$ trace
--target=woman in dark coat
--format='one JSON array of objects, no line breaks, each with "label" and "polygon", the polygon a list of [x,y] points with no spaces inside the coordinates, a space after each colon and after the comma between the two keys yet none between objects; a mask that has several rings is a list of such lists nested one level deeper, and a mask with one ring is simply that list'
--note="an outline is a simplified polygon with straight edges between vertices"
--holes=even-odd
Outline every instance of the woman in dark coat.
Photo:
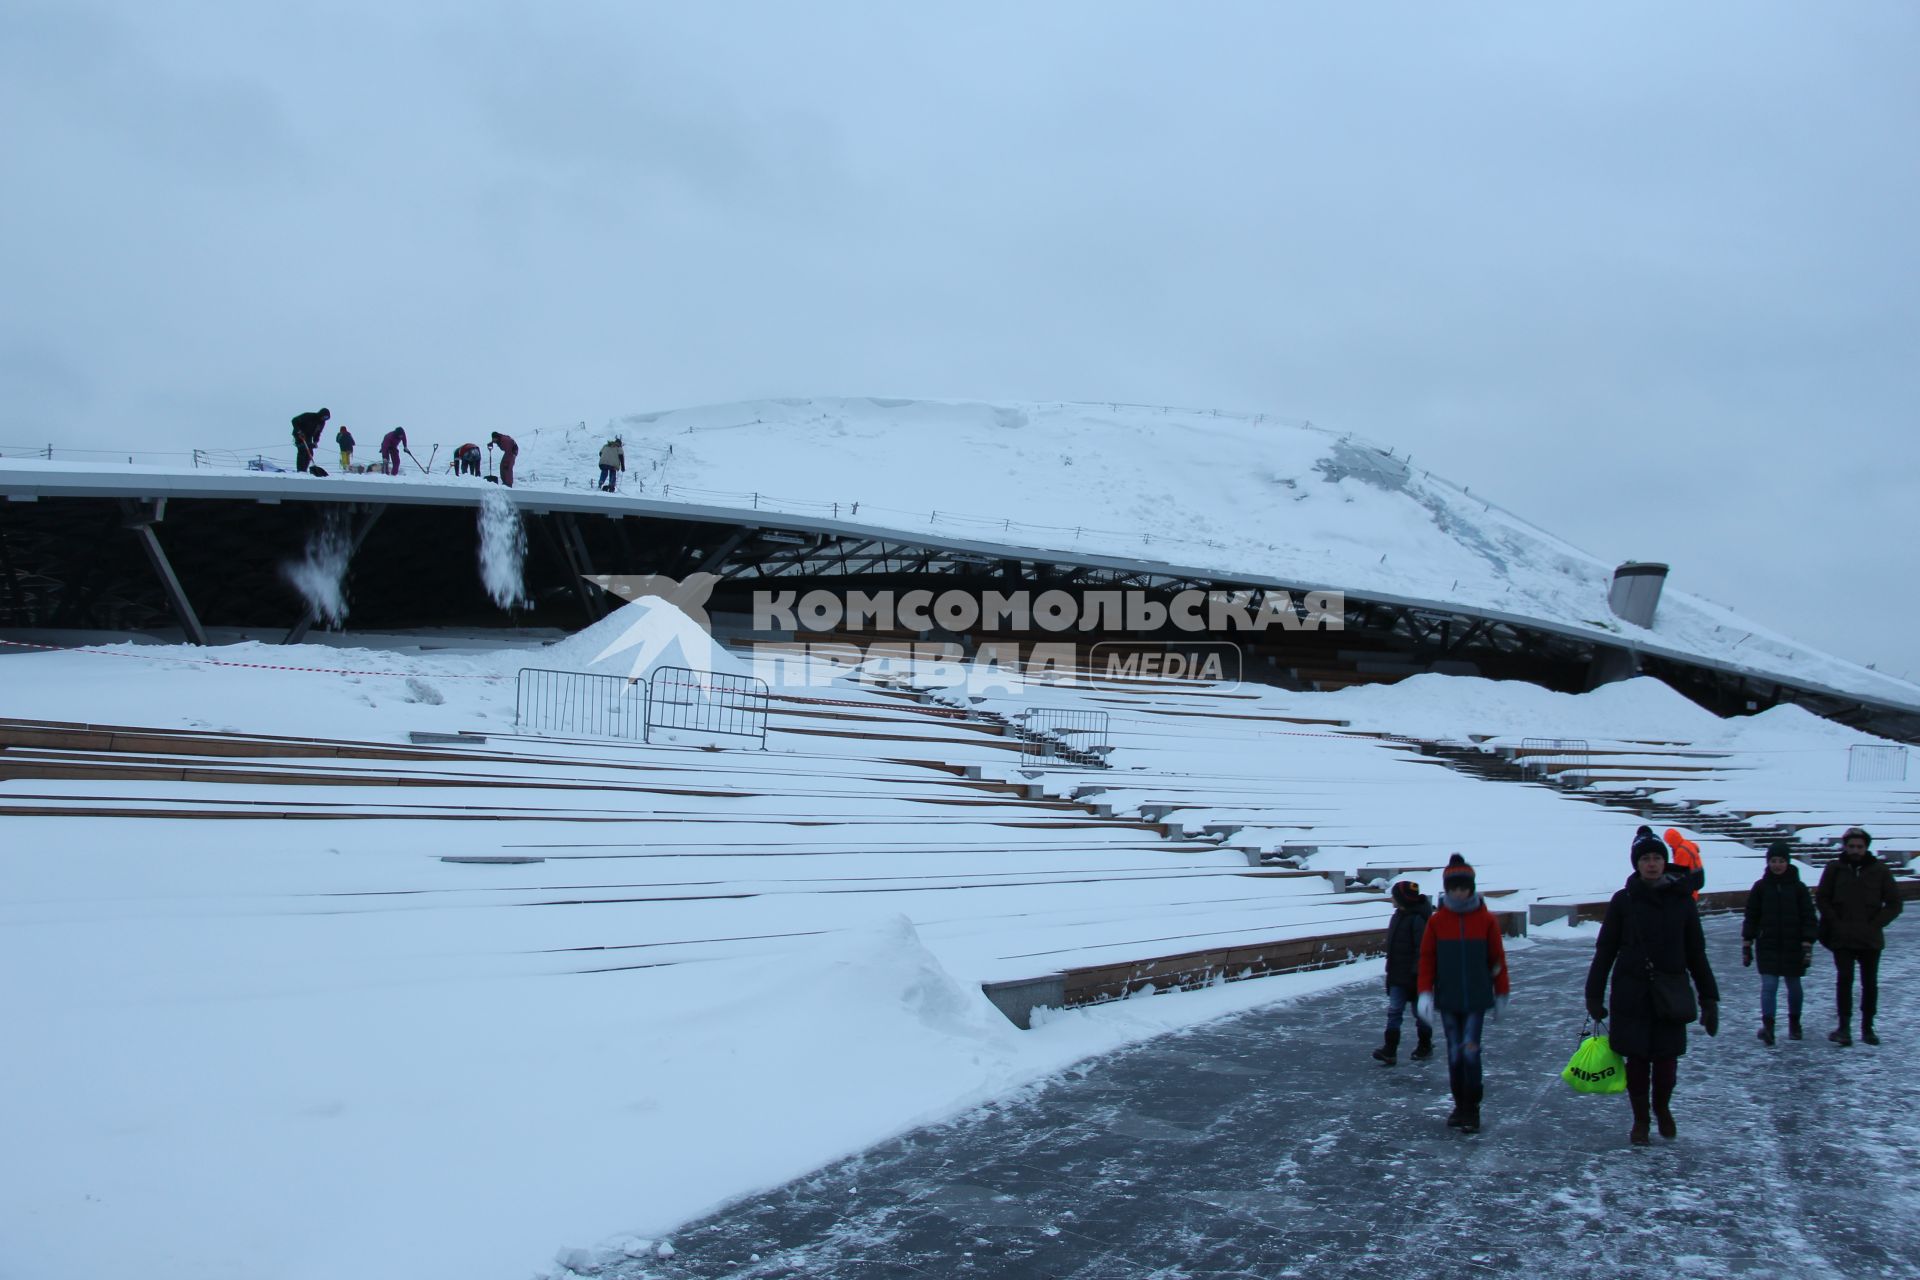
[{"label": "woman in dark coat", "polygon": [[1812,896],[1791,861],[1790,846],[1784,841],[1775,841],[1768,850],[1766,874],[1753,884],[1747,900],[1742,935],[1742,966],[1758,965],[1762,978],[1761,1003],[1762,1025],[1757,1037],[1768,1046],[1774,1045],[1778,987],[1783,978],[1788,989],[1790,1039],[1802,1040],[1803,976],[1807,971],[1818,932],[1818,919]]},{"label": "woman in dark coat", "polygon": [[1628,1096],[1634,1113],[1630,1141],[1638,1146],[1649,1143],[1649,1111],[1665,1138],[1678,1134],[1669,1103],[1677,1081],[1677,1059],[1686,1052],[1686,1023],[1655,1017],[1653,971],[1668,975],[1689,975],[1698,997],[1701,1026],[1710,1036],[1717,1034],[1719,992],[1707,959],[1703,932],[1687,878],[1669,872],[1667,846],[1658,837],[1637,834],[1631,853],[1636,872],[1609,902],[1586,983],[1587,1011],[1595,1021],[1606,1020],[1609,976],[1613,1016],[1608,1028],[1612,1047],[1626,1058]]}]

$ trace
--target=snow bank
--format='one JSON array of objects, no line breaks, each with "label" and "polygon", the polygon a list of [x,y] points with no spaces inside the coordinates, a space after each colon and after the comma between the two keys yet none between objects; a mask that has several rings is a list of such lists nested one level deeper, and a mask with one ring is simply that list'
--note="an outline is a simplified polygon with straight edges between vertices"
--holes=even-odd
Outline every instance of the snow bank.
[{"label": "snow bank", "polygon": [[1312,697],[1324,713],[1350,720],[1354,727],[1424,738],[1459,739],[1472,735],[1503,737],[1541,736],[1598,739],[1635,739],[1684,738],[1724,732],[1724,721],[1655,678],[1641,677],[1580,694],[1559,693],[1530,683],[1422,673],[1391,685],[1357,686]]},{"label": "snow bank", "polygon": [[713,639],[701,623],[663,596],[651,595],[627,603],[604,618],[545,650],[540,656],[540,665],[559,670],[644,678],[663,666],[685,667],[695,671],[737,675],[748,675],[747,667]]}]

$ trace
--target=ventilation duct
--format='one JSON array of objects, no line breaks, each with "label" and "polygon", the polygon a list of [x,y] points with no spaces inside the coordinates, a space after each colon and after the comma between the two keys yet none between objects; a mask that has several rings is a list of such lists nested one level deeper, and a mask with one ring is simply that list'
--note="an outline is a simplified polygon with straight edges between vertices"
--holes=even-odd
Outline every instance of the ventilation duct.
[{"label": "ventilation duct", "polygon": [[1609,603],[1613,613],[1622,619],[1642,627],[1651,628],[1669,566],[1665,564],[1629,561],[1615,570],[1609,595]]}]

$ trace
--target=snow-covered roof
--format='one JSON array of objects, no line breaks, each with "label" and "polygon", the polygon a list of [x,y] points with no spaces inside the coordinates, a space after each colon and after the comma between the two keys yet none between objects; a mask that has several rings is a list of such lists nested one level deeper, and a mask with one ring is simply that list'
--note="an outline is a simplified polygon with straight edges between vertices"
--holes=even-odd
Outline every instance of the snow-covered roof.
[{"label": "snow-covered roof", "polygon": [[[1696,595],[1668,586],[1650,630],[1614,616],[1607,599],[1618,558],[1593,555],[1408,459],[1358,437],[1261,415],[1098,403],[1011,404],[863,398],[764,400],[633,415],[618,422],[630,468],[641,470],[644,495],[798,512],[867,525],[1173,564],[1394,600],[1415,600],[1528,620],[1635,647],[1911,707],[1920,706],[1920,686],[1816,650]],[[544,476],[590,476],[607,433],[582,426],[524,434],[525,462]]]},{"label": "snow-covered roof", "polygon": [[[813,398],[752,401],[631,415],[602,430],[581,425],[521,432],[517,498],[583,510],[685,513],[702,519],[792,517],[792,527],[897,534],[948,547],[1002,548],[1089,563],[1162,566],[1181,575],[1344,591],[1356,597],[1464,611],[1905,709],[1920,709],[1920,686],[1815,649],[1684,590],[1667,587],[1651,629],[1614,616],[1607,599],[1616,559],[1587,552],[1394,452],[1354,436],[1261,415],[1097,403],[1008,404],[876,398]],[[489,485],[440,473],[331,478],[320,491],[308,477],[161,466],[113,466],[0,459],[0,493],[53,495],[104,483],[210,496],[285,490],[290,495],[472,503]],[[595,492],[600,448],[613,432],[624,440],[629,478],[618,495]]]}]

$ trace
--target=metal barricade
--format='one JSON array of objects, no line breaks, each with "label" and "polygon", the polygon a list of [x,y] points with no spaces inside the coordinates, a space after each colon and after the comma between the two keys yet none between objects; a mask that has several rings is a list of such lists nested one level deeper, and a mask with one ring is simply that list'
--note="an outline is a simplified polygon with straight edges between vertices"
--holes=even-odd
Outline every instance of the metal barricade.
[{"label": "metal barricade", "polygon": [[545,669],[521,669],[517,676],[515,727],[529,732],[562,736],[593,736],[644,740],[647,722],[648,686],[643,679]]},{"label": "metal barricade", "polygon": [[1035,708],[1021,717],[1021,722],[1031,735],[1023,744],[1023,754],[1054,758],[1063,750],[1094,759],[1102,759],[1110,748],[1109,734],[1110,716],[1106,711]]},{"label": "metal barricade", "polygon": [[646,737],[650,742],[655,729],[675,729],[753,738],[765,749],[770,701],[767,682],[754,677],[698,671],[677,667],[662,667],[653,671],[646,713]]},{"label": "metal barricade", "polygon": [[1849,748],[1847,781],[1876,782],[1905,782],[1907,775],[1907,747],[1895,745],[1856,744]]},{"label": "metal barricade", "polygon": [[1523,739],[1516,763],[1525,771],[1539,775],[1540,779],[1551,784],[1576,788],[1586,785],[1591,779],[1591,747],[1587,740],[1528,737]]}]

